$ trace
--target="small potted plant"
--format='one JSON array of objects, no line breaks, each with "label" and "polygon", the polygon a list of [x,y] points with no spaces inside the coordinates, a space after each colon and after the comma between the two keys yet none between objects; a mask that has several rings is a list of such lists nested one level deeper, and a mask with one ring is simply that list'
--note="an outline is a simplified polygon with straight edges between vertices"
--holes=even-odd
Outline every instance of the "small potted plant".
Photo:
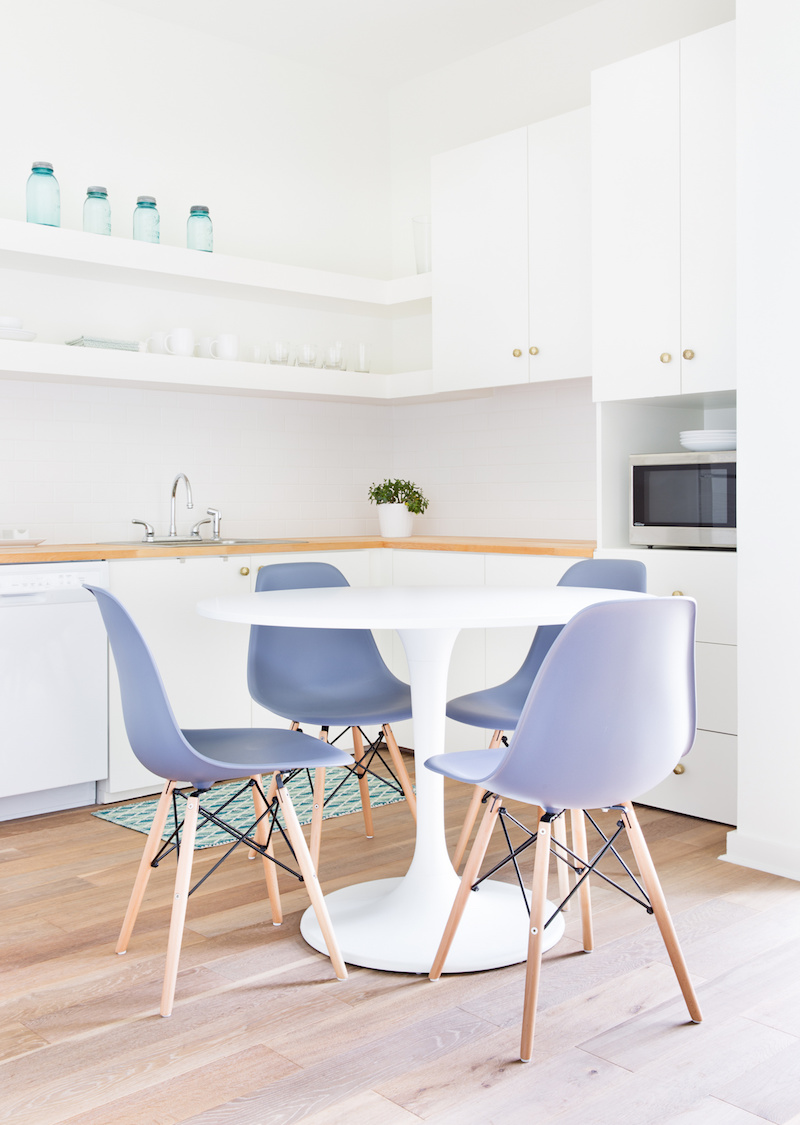
[{"label": "small potted plant", "polygon": [[370,501],[378,505],[378,515],[381,536],[385,538],[409,537],[412,532],[413,514],[422,514],[430,504],[417,485],[410,481],[399,479],[385,480],[381,483],[371,485],[368,493]]}]

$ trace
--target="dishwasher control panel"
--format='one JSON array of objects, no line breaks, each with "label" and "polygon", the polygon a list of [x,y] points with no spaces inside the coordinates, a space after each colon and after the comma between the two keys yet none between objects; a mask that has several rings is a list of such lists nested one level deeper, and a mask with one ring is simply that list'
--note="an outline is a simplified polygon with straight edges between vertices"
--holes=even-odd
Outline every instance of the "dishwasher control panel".
[{"label": "dishwasher control panel", "polygon": [[108,585],[107,564],[102,562],[67,564],[13,564],[0,566],[0,597],[11,599],[22,596],[48,595],[57,600],[81,600],[92,595],[82,589],[84,583],[105,587]]}]

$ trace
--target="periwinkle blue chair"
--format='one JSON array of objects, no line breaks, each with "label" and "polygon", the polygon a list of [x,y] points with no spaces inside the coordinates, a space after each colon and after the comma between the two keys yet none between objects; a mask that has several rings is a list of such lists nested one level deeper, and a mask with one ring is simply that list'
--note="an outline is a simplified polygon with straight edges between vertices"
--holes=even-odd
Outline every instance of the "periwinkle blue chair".
[{"label": "periwinkle blue chair", "polygon": [[[593,949],[588,877],[609,852],[623,862],[614,845],[621,832],[626,832],[639,873],[638,880],[626,863],[622,865],[636,887],[633,894],[603,874],[602,878],[635,899],[655,916],[692,1020],[700,1023],[702,1017],[653,863],[630,798],[663,780],[693,745],[696,723],[694,644],[696,606],[692,598],[674,597],[598,603],[579,612],[562,629],[540,667],[508,747],[437,755],[425,762],[427,769],[484,788],[490,796],[429,978],[438,979],[470,893],[476,885],[496,820],[505,815],[504,798],[540,807],[531,892],[530,924],[520,1058],[531,1060],[544,930],[563,905],[545,918],[548,869],[551,850],[564,854],[579,876],[571,895],[580,890],[584,950]],[[588,856],[583,809],[613,809],[618,814],[616,830],[607,837],[590,816],[603,841],[595,856]],[[562,849],[552,837],[552,826],[567,810],[573,811],[573,849]]]},{"label": "periwinkle blue chair", "polygon": [[[355,762],[348,757],[349,774],[335,791],[354,774],[358,781],[367,838],[374,836],[367,776],[371,775],[405,797],[413,816],[417,815],[413,788],[390,723],[411,718],[410,686],[393,675],[382,658],[369,629],[320,629],[255,625],[251,627],[248,661],[248,688],[255,702],[292,722],[294,729],[303,723],[321,726],[321,738],[327,739],[330,726],[343,728],[337,739],[352,728]],[[334,565],[322,562],[300,562],[265,565],[258,570],[256,592],[266,591],[349,586],[345,577]],[[324,797],[325,768],[317,769],[314,781],[314,814],[311,831],[311,855],[318,865]],[[381,731],[395,770],[386,777],[370,770],[375,755],[380,758],[380,735],[364,749],[364,726],[377,725]]]},{"label": "periwinkle blue chair", "polygon": [[[538,626],[529,650],[520,668],[510,679],[499,685],[460,696],[448,702],[446,712],[448,717],[468,725],[494,731],[490,747],[497,748],[504,740],[504,732],[515,728],[534,680],[543,660],[563,626],[562,625]],[[646,593],[647,570],[643,562],[635,560],[589,558],[578,561],[567,570],[556,585],[560,586],[614,589]],[[473,795],[453,857],[454,868],[458,869],[462,859],[485,792],[478,787]]]},{"label": "periwinkle blue chair", "polygon": [[[352,759],[344,752],[301,733],[276,729],[232,728],[210,729],[179,729],[155,662],[138,628],[120,602],[106,590],[86,584],[98,602],[118,672],[126,732],[134,753],[146,768],[166,780],[146,842],[116,950],[119,955],[125,953],[153,867],[170,851],[177,850],[178,858],[160,1015],[170,1016],[173,1005],[184,922],[190,889],[196,828],[200,817],[229,833],[235,842],[223,859],[241,843],[262,856],[274,925],[282,920],[275,864],[304,881],[321,929],[337,979],[345,979],[347,974],[304,836],[282,776],[298,769],[345,765]],[[240,793],[252,789],[256,820],[248,833],[231,826],[221,814],[225,806],[213,809],[200,801],[217,781],[246,778]],[[289,844],[300,872],[274,859],[273,834],[285,834],[276,818],[280,808]],[[269,801],[264,794],[262,776],[273,772],[277,796]],[[175,814],[175,832],[165,844],[162,837],[171,806]],[[178,798],[186,800],[181,826],[177,808]],[[180,792],[179,784],[189,785],[188,793]]]}]

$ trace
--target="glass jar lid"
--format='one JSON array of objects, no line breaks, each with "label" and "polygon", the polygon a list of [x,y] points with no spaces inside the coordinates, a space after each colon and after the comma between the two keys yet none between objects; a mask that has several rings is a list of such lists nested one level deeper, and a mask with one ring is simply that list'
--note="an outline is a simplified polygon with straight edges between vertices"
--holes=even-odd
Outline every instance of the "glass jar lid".
[{"label": "glass jar lid", "polygon": [[98,194],[107,195],[107,188],[104,186],[89,186],[87,189],[87,194]]},{"label": "glass jar lid", "polygon": [[137,204],[143,203],[155,205],[156,201],[156,197],[142,195],[137,198]]},{"label": "glass jar lid", "polygon": [[32,166],[32,170],[39,169],[45,169],[51,171],[54,169],[52,163],[46,162],[33,162]]},{"label": "glass jar lid", "polygon": [[202,205],[192,205],[190,208],[190,213],[195,213],[208,214],[209,210],[208,206]]}]

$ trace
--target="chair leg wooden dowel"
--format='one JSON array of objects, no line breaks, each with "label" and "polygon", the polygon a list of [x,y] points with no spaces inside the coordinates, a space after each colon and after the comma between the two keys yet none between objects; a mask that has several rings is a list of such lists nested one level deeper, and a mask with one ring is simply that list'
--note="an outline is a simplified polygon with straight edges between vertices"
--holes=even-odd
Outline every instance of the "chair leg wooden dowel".
[{"label": "chair leg wooden dowel", "polygon": [[416,797],[401,753],[390,724],[384,724],[382,730],[399,781],[412,815],[416,821],[417,814],[416,809]]},{"label": "chair leg wooden dowel", "polygon": [[[270,903],[273,925],[280,925],[283,920],[276,866],[269,858],[262,857],[268,896]],[[262,796],[263,786],[263,778],[259,775],[255,775],[252,779],[255,783],[252,790],[253,799],[256,818],[260,818],[268,807]],[[268,831],[268,817],[264,816],[256,826],[255,835],[256,842],[263,846],[267,843]],[[275,853],[271,838],[267,850],[268,855]],[[257,855],[251,849],[247,849],[251,855]]]},{"label": "chair leg wooden dowel", "polygon": [[324,802],[326,771],[325,767],[320,767],[315,770],[314,775],[309,849],[315,870],[319,869],[323,820],[324,814]]},{"label": "chair leg wooden dowel", "polygon": [[[591,909],[591,898],[590,881],[587,877],[581,885],[578,892],[581,914],[583,948],[585,952],[593,952],[593,923]],[[570,815],[572,846],[572,850],[584,863],[588,864],[588,849],[584,813],[582,809],[572,809]]]},{"label": "chair leg wooden dowel", "polygon": [[199,804],[199,797],[193,796],[187,798],[180,849],[180,856],[177,868],[169,933],[165,972],[160,1011],[163,1017],[169,1017],[172,1011],[187,904],[190,889]]},{"label": "chair leg wooden dowel", "polygon": [[[374,837],[374,831],[368,781],[368,775],[362,772],[358,779],[366,836],[369,840]],[[364,756],[364,749],[362,736],[358,726],[351,727],[353,740],[355,761],[357,765],[361,762]]]},{"label": "chair leg wooden dowel", "polygon": [[626,801],[623,805],[628,838],[669,957],[692,1021],[696,1023],[702,1022],[702,1013],[693,987],[661,885],[647,845],[632,804]]},{"label": "chair leg wooden dowel", "polygon": [[347,979],[347,971],[333,929],[315,869],[290,797],[285,787],[278,783],[277,794],[287,832],[299,867],[336,976],[340,980]]},{"label": "chair leg wooden dowel", "polygon": [[[453,855],[453,867],[457,872],[467,848],[472,830],[478,815],[481,803],[486,793],[485,789],[479,785],[474,788],[472,796]],[[500,746],[503,734],[503,730],[495,730],[488,749],[495,749]]]},{"label": "chair leg wooden dowel", "polygon": [[[554,853],[556,860],[556,870],[558,890],[558,901],[562,902],[570,892],[570,880],[569,875],[570,869],[562,857],[566,855],[556,846]],[[561,845],[566,845],[567,840],[565,812],[552,823],[552,835],[554,840]],[[563,908],[565,912],[570,909],[571,903],[567,902]]]},{"label": "chair leg wooden dowel", "polygon": [[501,804],[501,798],[494,794],[489,800],[474,844],[469,854],[463,875],[441,940],[429,974],[429,980],[436,981],[441,975],[446,959],[465,909],[472,885],[477,878],[495,826]]},{"label": "chair leg wooden dowel", "polygon": [[116,954],[125,954],[127,947],[146,889],[152,869],[151,865],[162,843],[162,835],[172,800],[172,794],[175,788],[175,782],[167,780],[164,785],[144,848],[124,920],[115,949]]},{"label": "chair leg wooden dowel", "polygon": [[552,831],[550,821],[539,820],[531,895],[531,909],[521,1037],[520,1058],[524,1063],[531,1060],[543,947],[548,872]]}]

